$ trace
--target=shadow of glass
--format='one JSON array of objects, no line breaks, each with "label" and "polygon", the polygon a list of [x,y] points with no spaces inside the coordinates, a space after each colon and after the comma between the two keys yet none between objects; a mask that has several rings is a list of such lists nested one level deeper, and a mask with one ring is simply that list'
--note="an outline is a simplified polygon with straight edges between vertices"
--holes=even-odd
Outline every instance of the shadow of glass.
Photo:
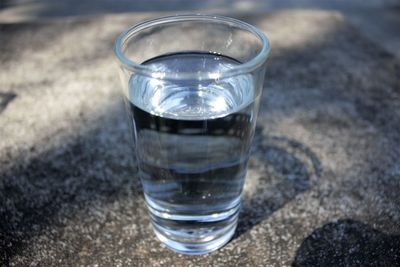
[{"label": "shadow of glass", "polygon": [[292,267],[302,266],[400,266],[400,236],[396,235],[390,235],[377,230],[364,223],[349,219],[346,219],[326,224],[316,230],[303,241],[297,252]]},{"label": "shadow of glass", "polygon": [[276,137],[272,136],[263,137],[262,132],[262,127],[257,127],[253,145],[253,152],[249,164],[249,169],[258,169],[264,173],[258,179],[252,180],[256,177],[247,177],[246,183],[256,183],[255,190],[246,194],[243,200],[237,231],[235,237],[237,237],[250,230],[251,228],[260,223],[274,212],[282,207],[288,202],[312,187],[320,176],[322,171],[321,163],[317,156],[308,147],[301,143],[283,136]]}]

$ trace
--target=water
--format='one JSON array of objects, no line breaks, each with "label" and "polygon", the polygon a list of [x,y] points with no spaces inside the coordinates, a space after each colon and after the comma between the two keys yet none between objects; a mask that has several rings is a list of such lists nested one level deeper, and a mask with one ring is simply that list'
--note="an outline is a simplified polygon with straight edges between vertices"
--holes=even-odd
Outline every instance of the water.
[{"label": "water", "polygon": [[[214,79],[206,80],[164,81],[137,75],[131,77],[128,100],[134,135],[139,172],[151,218],[156,234],[167,246],[182,253],[195,254],[205,253],[224,245],[231,237],[235,230],[251,141],[254,131],[257,108],[254,103],[258,103],[253,84],[252,77],[248,74],[222,80]],[[240,63],[236,60],[220,55],[193,52],[167,55],[148,60],[144,63],[159,71],[165,71],[178,73],[184,71],[223,71]]]}]

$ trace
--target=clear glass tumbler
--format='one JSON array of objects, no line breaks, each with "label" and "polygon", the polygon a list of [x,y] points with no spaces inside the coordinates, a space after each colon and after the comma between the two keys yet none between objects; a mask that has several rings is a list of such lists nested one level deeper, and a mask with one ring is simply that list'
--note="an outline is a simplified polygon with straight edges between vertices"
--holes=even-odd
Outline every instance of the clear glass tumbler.
[{"label": "clear glass tumbler", "polygon": [[115,52],[120,64],[120,71],[127,110],[131,123],[136,162],[151,220],[157,237],[170,248],[183,254],[203,254],[217,249],[228,242],[236,229],[242,192],[251,143],[255,127],[264,77],[266,60],[269,52],[269,42],[265,35],[258,29],[242,21],[225,17],[202,15],[180,15],[145,21],[123,32],[116,40]]}]

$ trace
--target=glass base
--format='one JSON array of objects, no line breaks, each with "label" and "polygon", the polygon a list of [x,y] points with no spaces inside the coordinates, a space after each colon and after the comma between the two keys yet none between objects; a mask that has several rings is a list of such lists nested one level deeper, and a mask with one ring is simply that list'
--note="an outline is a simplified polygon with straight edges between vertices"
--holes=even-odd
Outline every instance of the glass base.
[{"label": "glass base", "polygon": [[186,216],[178,218],[173,216],[161,216],[160,212],[153,212],[154,210],[149,206],[149,212],[154,231],[158,239],[170,249],[179,253],[191,255],[196,255],[209,253],[220,248],[230,241],[235,232],[238,221],[238,217],[240,204],[222,213],[216,214],[212,214],[214,220],[210,220],[210,216]]},{"label": "glass base", "polygon": [[204,240],[211,239],[210,241],[198,242],[178,242],[173,239],[168,238],[165,232],[161,232],[158,227],[154,225],[154,231],[158,239],[163,243],[170,249],[178,253],[189,255],[197,255],[206,254],[216,250],[222,247],[229,242],[233,235],[234,235],[237,224],[237,220],[231,227],[227,227],[222,235],[215,237],[211,235]]}]

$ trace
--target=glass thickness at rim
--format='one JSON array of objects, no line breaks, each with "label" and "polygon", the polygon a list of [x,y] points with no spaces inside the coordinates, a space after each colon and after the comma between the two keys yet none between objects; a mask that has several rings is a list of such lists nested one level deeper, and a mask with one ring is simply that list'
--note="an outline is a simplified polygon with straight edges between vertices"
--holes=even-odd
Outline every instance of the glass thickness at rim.
[{"label": "glass thickness at rim", "polygon": [[[233,76],[251,72],[261,66],[267,59],[270,49],[270,44],[268,39],[265,34],[255,27],[249,24],[239,20],[227,17],[210,15],[194,14],[196,15],[184,15],[170,16],[144,21],[133,26],[120,34],[115,41],[114,52],[123,67],[136,73],[146,76],[154,78],[169,80],[194,79],[198,80],[219,79],[227,78]],[[246,62],[242,63],[222,72],[203,72],[199,73],[185,72],[180,72],[179,74],[171,72],[160,72],[155,70],[148,66],[143,65],[139,62],[135,62],[126,57],[122,50],[126,47],[127,43],[134,34],[140,31],[159,25],[181,22],[197,22],[206,22],[225,25],[228,27],[234,27],[254,34],[260,41],[262,43],[262,47],[259,53],[251,59]],[[215,52],[213,51],[205,51],[208,52]]]}]

